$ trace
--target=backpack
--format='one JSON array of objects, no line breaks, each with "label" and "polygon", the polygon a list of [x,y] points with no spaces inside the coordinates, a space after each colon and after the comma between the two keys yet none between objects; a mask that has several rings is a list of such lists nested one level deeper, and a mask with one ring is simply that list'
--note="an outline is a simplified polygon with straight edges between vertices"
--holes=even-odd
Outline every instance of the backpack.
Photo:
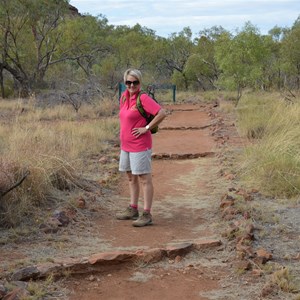
[{"label": "backpack", "polygon": [[[147,115],[147,114],[144,109],[141,102],[140,98],[141,94],[145,94],[145,92],[141,91],[140,91],[137,98],[136,105],[139,112],[146,120],[148,125],[151,122],[155,116],[150,114],[151,115]],[[157,133],[158,129],[158,125],[156,126],[150,130],[152,134],[153,134]],[[154,98],[153,100],[157,102]]]}]

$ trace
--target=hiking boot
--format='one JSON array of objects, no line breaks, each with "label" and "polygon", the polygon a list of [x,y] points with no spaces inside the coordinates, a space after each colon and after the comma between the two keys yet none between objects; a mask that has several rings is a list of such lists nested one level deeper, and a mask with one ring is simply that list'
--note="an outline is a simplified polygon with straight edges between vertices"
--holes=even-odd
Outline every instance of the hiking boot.
[{"label": "hiking boot", "polygon": [[152,214],[151,216],[150,212],[145,212],[145,210],[141,216],[139,216],[139,218],[131,224],[134,226],[137,227],[142,227],[148,225],[152,225]]},{"label": "hiking boot", "polygon": [[116,218],[119,220],[130,220],[130,219],[134,220],[138,219],[139,215],[139,213],[137,209],[133,208],[130,206],[128,206],[125,210],[116,214]]}]

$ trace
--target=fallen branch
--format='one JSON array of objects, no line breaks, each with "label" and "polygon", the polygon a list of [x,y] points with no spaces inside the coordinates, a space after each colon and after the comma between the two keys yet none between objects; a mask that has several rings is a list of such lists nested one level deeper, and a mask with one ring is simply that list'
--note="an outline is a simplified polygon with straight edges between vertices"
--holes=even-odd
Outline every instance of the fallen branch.
[{"label": "fallen branch", "polygon": [[22,184],[22,183],[30,173],[30,172],[28,169],[20,180],[19,180],[13,185],[5,191],[0,194],[0,198],[4,196],[11,191],[17,187]]}]

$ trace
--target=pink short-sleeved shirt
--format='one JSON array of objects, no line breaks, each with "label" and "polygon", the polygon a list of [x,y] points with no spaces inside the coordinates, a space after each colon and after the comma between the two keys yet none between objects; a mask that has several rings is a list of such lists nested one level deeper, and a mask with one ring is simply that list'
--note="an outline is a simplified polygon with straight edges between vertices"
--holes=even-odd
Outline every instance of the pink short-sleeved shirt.
[{"label": "pink short-sleeved shirt", "polygon": [[[135,93],[131,98],[127,89],[121,96],[120,101],[120,111],[119,115],[120,119],[120,133],[121,149],[127,152],[139,152],[148,150],[152,148],[152,141],[151,132],[149,131],[142,135],[135,137],[132,133],[133,128],[145,127],[147,124],[146,120],[139,112],[136,106],[136,104],[138,93]],[[156,115],[162,107],[159,104],[146,94],[144,92],[140,97],[141,102],[145,111],[150,114]]]}]

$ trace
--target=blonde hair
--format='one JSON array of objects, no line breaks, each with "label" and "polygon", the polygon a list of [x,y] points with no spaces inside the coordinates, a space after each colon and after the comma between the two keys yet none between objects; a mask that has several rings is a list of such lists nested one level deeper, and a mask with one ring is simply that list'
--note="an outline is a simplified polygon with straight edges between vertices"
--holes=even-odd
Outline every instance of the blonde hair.
[{"label": "blonde hair", "polygon": [[140,71],[136,69],[127,69],[124,74],[124,83],[126,82],[127,78],[127,76],[132,76],[139,80],[140,84],[142,80],[142,75]]}]

